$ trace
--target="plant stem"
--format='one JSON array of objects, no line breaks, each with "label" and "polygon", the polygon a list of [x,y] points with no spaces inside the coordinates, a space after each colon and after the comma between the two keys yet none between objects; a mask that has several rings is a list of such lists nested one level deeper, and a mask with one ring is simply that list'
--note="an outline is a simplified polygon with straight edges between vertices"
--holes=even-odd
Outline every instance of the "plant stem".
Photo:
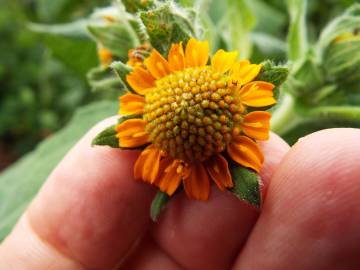
[{"label": "plant stem", "polygon": [[323,106],[310,110],[308,113],[311,118],[315,118],[325,120],[338,120],[354,122],[354,121],[359,122],[360,122],[360,108],[352,106]]},{"label": "plant stem", "polygon": [[281,104],[276,109],[273,113],[271,121],[271,130],[276,133],[280,135],[284,134],[290,129],[301,122],[303,120],[301,116],[295,111],[295,101],[294,97],[287,93],[284,93],[284,96],[282,97]]}]

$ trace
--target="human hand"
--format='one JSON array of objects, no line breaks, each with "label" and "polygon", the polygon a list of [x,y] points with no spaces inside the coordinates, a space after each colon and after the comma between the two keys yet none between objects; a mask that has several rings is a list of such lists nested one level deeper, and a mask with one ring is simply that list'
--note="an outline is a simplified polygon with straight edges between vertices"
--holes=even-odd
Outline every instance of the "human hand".
[{"label": "human hand", "polygon": [[90,141],[112,119],[99,125],[86,135],[70,152],[52,173],[37,196],[22,217],[13,231],[0,247],[0,270],[37,270],[41,269],[58,270],[108,269],[145,270],[169,270],[192,269],[197,270],[252,269],[256,270],[307,269],[325,270],[340,269],[360,269],[360,130],[350,129],[336,129],[320,131],[304,138],[291,149],[277,135],[272,135],[269,141],[260,144],[266,157],[261,174],[264,184],[263,191],[266,195],[261,213],[237,199],[231,194],[213,189],[208,202],[201,202],[187,199],[185,195],[180,193],[170,202],[157,224],[150,223],[149,207],[156,190],[148,185],[132,180],[132,166],[138,154],[131,152],[121,152],[113,149],[100,147],[90,148]]}]

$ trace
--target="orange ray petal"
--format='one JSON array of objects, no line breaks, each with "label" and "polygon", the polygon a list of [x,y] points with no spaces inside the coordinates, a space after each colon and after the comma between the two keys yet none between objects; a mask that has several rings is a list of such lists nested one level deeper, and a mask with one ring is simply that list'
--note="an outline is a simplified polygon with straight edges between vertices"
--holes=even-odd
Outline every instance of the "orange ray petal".
[{"label": "orange ray petal", "polygon": [[161,191],[166,192],[170,197],[174,193],[180,184],[182,179],[184,175],[183,171],[179,170],[180,166],[184,166],[177,160],[172,159],[174,158],[164,158],[160,163],[160,170],[161,174],[155,184],[158,186]]},{"label": "orange ray petal", "polygon": [[233,160],[243,166],[251,168],[258,172],[260,171],[264,158],[262,153],[258,145],[254,141],[249,138],[245,136],[237,136],[239,137],[234,137],[232,142],[228,145],[227,150],[228,153]]},{"label": "orange ray petal", "polygon": [[271,114],[271,113],[264,111],[255,111],[250,113],[245,116],[242,123],[241,124],[242,131],[248,136],[254,139],[261,140],[265,140],[269,139],[270,122]]},{"label": "orange ray petal", "polygon": [[145,59],[144,63],[147,68],[154,78],[158,79],[164,77],[170,73],[170,68],[169,64],[165,58],[155,49],[153,49],[149,57]]},{"label": "orange ray petal", "polygon": [[246,105],[253,107],[262,107],[272,105],[276,103],[276,101],[273,96],[273,93],[274,85],[271,83],[266,82],[262,81],[254,81],[243,86],[240,90],[240,92],[241,102]]},{"label": "orange ray petal", "polygon": [[145,98],[139,95],[128,93],[119,98],[120,103],[120,107],[119,114],[123,115],[142,114],[144,113]]},{"label": "orange ray petal", "polygon": [[210,191],[210,183],[208,175],[202,163],[198,162],[198,163],[193,164],[190,170],[190,174],[189,177],[185,178],[183,182],[184,182],[184,188],[189,198],[200,200],[208,200],[209,195]]},{"label": "orange ray petal", "polygon": [[134,168],[134,176],[136,180],[142,180],[151,184],[153,184],[157,178],[158,176],[160,164],[161,152],[155,145],[150,145],[144,150],[142,152],[139,157],[135,163]]},{"label": "orange ray petal", "polygon": [[126,80],[131,87],[132,87],[134,91],[141,95],[145,95],[149,89],[153,87],[155,85],[154,82],[154,77],[145,69],[139,66],[134,69],[131,73],[126,76]]},{"label": "orange ray petal", "polygon": [[247,60],[243,60],[234,64],[232,69],[231,72],[231,76],[238,80],[243,84],[250,82],[256,78],[261,70],[262,66],[261,64],[257,65],[258,64],[252,64]]},{"label": "orange ray petal", "polygon": [[231,175],[229,170],[227,161],[226,160],[223,156],[218,154],[219,155],[214,155],[214,156],[207,160],[205,165],[208,172],[210,176],[214,181],[220,190],[225,191],[227,187],[228,188],[229,188],[233,187],[233,183]]},{"label": "orange ray petal", "polygon": [[219,50],[218,50],[212,58],[211,61],[211,65],[213,69],[221,73],[224,73],[231,69],[235,62],[236,56],[237,58],[238,53],[237,51],[229,52],[225,52],[225,51],[221,49]]},{"label": "orange ray petal", "polygon": [[172,45],[169,52],[168,59],[169,65],[171,70],[174,71],[179,71],[184,69],[185,67],[185,58],[182,42],[176,44],[172,44]]},{"label": "orange ray petal", "polygon": [[137,147],[145,144],[149,142],[149,137],[145,130],[146,121],[142,119],[128,119],[122,123],[117,125],[115,129],[117,133],[116,137],[119,139],[119,146],[122,147],[126,148]]},{"label": "orange ray petal", "polygon": [[209,46],[208,41],[199,41],[193,38],[191,38],[188,42],[186,47],[185,52],[186,67],[197,67],[204,66],[207,64],[209,56]]}]

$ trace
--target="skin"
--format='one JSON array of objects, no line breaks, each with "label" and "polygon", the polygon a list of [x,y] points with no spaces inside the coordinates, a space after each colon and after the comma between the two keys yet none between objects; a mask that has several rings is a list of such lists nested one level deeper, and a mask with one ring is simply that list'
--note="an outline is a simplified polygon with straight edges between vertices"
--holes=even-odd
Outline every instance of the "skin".
[{"label": "skin", "polygon": [[149,220],[149,207],[156,190],[151,186],[133,180],[131,169],[139,153],[114,150],[106,147],[90,147],[90,140],[101,130],[115,120],[109,119],[95,127],[73,148],[53,172],[14,229],[0,247],[0,269],[13,270],[31,270],[44,269],[51,270],[118,269],[141,270],[220,269],[245,270],[249,269],[280,270],[284,269],[307,270],[360,269],[360,129],[333,129],[320,131],[303,138],[291,148],[277,136],[272,134],[270,140],[260,144],[266,157],[262,172],[264,203],[261,213],[235,198],[232,194],[212,188],[210,200],[204,203],[187,199],[183,193],[174,196],[156,225]]}]

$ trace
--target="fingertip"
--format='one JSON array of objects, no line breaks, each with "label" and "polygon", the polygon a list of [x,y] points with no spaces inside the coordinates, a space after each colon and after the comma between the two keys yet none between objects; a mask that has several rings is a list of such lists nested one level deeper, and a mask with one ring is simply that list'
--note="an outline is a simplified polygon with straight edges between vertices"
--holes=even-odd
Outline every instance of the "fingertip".
[{"label": "fingertip", "polygon": [[[235,269],[296,269],[300,270],[307,269],[358,269],[360,265],[358,258],[360,252],[358,244],[360,240],[360,231],[358,225],[360,221],[360,155],[360,129],[330,129],[317,132],[300,139],[285,157],[272,179],[262,213],[241,255],[237,261]],[[254,260],[254,254],[262,254],[262,260]]]},{"label": "fingertip", "polygon": [[263,152],[265,159],[260,173],[262,184],[262,193],[264,197],[265,195],[270,181],[276,170],[279,166],[282,160],[287,153],[290,149],[290,146],[279,136],[271,131],[269,140],[265,141],[260,141],[258,142]]}]

